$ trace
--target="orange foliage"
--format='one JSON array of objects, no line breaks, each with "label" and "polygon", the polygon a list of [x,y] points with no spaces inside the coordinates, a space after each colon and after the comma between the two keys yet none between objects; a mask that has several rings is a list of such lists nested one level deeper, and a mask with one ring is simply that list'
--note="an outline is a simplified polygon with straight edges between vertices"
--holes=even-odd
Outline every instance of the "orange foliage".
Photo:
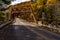
[{"label": "orange foliage", "polygon": [[[31,12],[30,8],[31,10],[31,3],[33,3],[29,1],[27,2],[23,2],[19,4],[13,6],[11,5],[8,10],[5,10],[9,12],[7,13],[10,13],[14,11],[16,12],[14,13],[18,12],[16,13],[25,12]],[[12,11],[12,9],[13,9],[13,10]]]}]

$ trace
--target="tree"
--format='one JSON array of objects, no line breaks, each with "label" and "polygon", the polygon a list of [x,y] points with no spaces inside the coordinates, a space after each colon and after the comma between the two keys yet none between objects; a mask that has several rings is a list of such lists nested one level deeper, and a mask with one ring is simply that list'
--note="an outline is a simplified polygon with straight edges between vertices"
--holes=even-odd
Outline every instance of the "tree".
[{"label": "tree", "polygon": [[8,7],[11,2],[11,1],[15,1],[13,0],[0,0],[0,10]]},{"label": "tree", "polygon": [[45,5],[47,1],[48,0],[36,0],[35,3],[32,4],[32,7],[35,13],[34,14],[39,17],[39,15],[41,19],[42,12],[44,9]]},{"label": "tree", "polygon": [[[54,14],[54,13],[56,9],[55,8],[55,2],[56,4],[57,0],[36,0],[34,4],[32,4],[33,9],[35,13],[34,13],[36,17],[37,18],[41,20],[40,18],[42,17],[42,12],[46,13],[45,14],[45,19],[42,19],[49,23],[51,23],[54,17],[53,18]],[[38,17],[38,15],[39,15],[39,16]]]}]

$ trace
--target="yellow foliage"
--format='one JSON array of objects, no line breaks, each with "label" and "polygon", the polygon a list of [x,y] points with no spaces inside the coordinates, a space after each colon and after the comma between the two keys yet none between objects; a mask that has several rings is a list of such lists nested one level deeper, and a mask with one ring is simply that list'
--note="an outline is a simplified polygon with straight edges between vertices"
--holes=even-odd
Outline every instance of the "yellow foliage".
[{"label": "yellow foliage", "polygon": [[47,3],[48,4],[52,4],[57,2],[57,0],[48,0]]},{"label": "yellow foliage", "polygon": [[42,7],[42,5],[36,7],[39,9],[43,8]]},{"label": "yellow foliage", "polygon": [[43,0],[36,0],[36,3],[39,5],[43,4]]}]

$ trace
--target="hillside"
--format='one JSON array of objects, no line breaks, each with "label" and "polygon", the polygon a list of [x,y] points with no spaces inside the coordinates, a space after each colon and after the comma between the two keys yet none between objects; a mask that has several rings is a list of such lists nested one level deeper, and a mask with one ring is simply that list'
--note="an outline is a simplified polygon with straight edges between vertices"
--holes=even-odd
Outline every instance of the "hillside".
[{"label": "hillside", "polygon": [[[59,11],[60,9],[60,7],[56,7],[60,5],[57,5],[57,2],[58,4],[57,0],[52,0],[54,1],[50,0],[42,0],[44,1],[40,0],[36,0],[38,1],[32,3],[31,1],[19,3],[19,4],[13,6],[11,5],[6,11],[6,12],[11,14],[15,14],[15,16],[25,19],[29,21],[34,21],[34,19],[38,21],[40,21],[44,20],[46,25],[47,24],[49,23],[50,24],[56,24],[57,20],[60,20],[60,16],[56,16],[59,15],[58,9]],[[44,13],[44,18],[43,20],[42,15],[43,11],[45,14]],[[43,5],[43,3],[44,3],[44,4]],[[34,15],[33,16],[33,14],[34,14]],[[55,15],[56,14],[58,15]],[[55,18],[54,19],[54,17],[55,17]],[[59,22],[58,23],[59,25]]]},{"label": "hillside", "polygon": [[18,16],[24,19],[29,20],[30,17],[33,21],[33,19],[29,16],[31,16],[31,13],[33,13],[31,5],[33,3],[29,1],[27,2],[23,2],[19,4],[12,6],[12,5],[5,11],[8,13],[13,14],[14,12],[15,16]]}]

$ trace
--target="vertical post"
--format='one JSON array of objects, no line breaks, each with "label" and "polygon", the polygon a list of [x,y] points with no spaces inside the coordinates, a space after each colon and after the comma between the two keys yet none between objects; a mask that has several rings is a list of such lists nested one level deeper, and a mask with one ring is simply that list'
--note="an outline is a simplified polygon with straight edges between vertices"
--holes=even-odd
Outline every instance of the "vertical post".
[{"label": "vertical post", "polygon": [[[32,13],[33,11],[32,15],[34,20],[34,22],[38,24],[38,23],[34,14],[34,11],[31,5]],[[36,0],[31,0],[32,2],[36,2]]]},{"label": "vertical post", "polygon": [[9,20],[11,20],[11,14],[9,14]]},{"label": "vertical post", "polygon": [[42,19],[45,19],[45,14],[46,13],[42,12]]},{"label": "vertical post", "polygon": [[31,8],[33,13],[32,14],[34,21],[34,22],[38,24],[38,23],[34,15],[34,11],[33,10],[31,6]]}]

